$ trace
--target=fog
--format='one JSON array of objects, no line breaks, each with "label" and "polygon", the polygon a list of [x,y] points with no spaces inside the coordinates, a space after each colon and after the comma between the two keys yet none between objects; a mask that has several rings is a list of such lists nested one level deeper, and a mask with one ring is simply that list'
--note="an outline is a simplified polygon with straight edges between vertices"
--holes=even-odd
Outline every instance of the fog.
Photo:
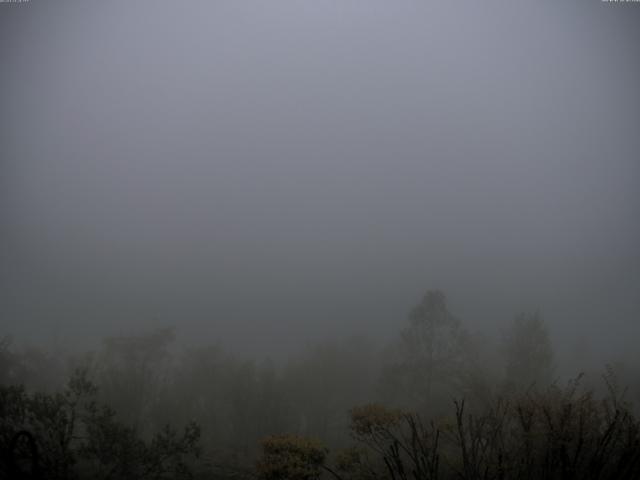
[{"label": "fog", "polygon": [[214,341],[244,351],[276,356],[321,338],[360,332],[375,338],[394,332],[426,288],[444,289],[458,314],[475,330],[493,331],[519,311],[540,308],[556,337],[569,344],[578,336],[604,354],[636,346],[640,305],[640,161],[640,107],[637,27],[640,13],[635,6],[592,2],[386,2],[382,1],[176,2],[32,2],[0,5],[2,226],[0,315],[4,331],[21,340],[72,343],[157,325],[175,325],[183,341]]},{"label": "fog", "polygon": [[[484,405],[492,395],[511,395],[529,382],[537,387],[609,365],[604,376],[618,412],[617,383],[632,382],[631,397],[640,402],[638,342],[640,333],[640,3],[587,0],[509,2],[341,0],[216,1],[115,0],[107,2],[32,0],[0,3],[0,400],[9,402],[4,383],[21,383],[32,389],[59,390],[71,365],[86,364],[100,396],[133,431],[149,436],[163,424],[195,419],[202,428],[205,452],[228,448],[235,456],[224,465],[254,465],[261,437],[282,432],[316,436],[332,446],[346,443],[344,416],[347,409],[376,400],[434,418],[454,396]],[[440,327],[462,361],[443,368],[416,341],[432,333]],[[267,441],[257,470],[263,479],[314,479],[273,470]],[[1,417],[0,433],[26,430],[49,458],[38,427]],[[379,411],[352,409],[352,438],[372,443],[357,422]],[[315,443],[295,446],[315,452]],[[529,345],[538,352],[525,360]],[[201,390],[213,382],[219,390]],[[553,405],[553,396],[538,402]]]}]

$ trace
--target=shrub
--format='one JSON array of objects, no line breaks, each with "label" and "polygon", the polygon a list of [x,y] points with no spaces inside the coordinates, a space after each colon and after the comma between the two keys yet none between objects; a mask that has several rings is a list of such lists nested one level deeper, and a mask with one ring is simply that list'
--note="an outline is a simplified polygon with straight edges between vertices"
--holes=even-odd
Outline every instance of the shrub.
[{"label": "shrub", "polygon": [[259,476],[265,480],[311,480],[319,478],[328,452],[319,440],[292,435],[279,435],[265,438],[262,442],[263,454],[257,465]]}]

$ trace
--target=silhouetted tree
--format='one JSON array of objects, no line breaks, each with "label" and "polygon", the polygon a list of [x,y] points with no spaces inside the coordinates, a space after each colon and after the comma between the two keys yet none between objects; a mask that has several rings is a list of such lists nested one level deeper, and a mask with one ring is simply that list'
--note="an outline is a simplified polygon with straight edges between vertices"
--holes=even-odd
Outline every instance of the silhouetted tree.
[{"label": "silhouetted tree", "polygon": [[95,399],[97,390],[84,371],[78,371],[71,377],[65,390],[55,393],[27,393],[23,386],[0,386],[0,451],[4,453],[0,458],[0,478],[12,478],[11,473],[17,471],[15,462],[16,452],[20,455],[20,445],[14,445],[21,431],[31,442],[27,445],[37,456],[31,455],[31,472],[36,471],[48,480],[67,480],[75,478],[108,479],[181,479],[190,477],[190,464],[199,452],[199,427],[193,423],[186,426],[182,433],[169,426],[165,427],[145,441],[135,429],[118,422],[114,411],[97,403]]},{"label": "silhouetted tree", "polygon": [[443,399],[448,402],[451,393],[461,391],[469,374],[471,341],[470,337],[462,327],[459,320],[452,315],[448,309],[445,296],[441,291],[428,291],[420,302],[410,313],[408,327],[402,331],[401,340],[397,353],[397,359],[386,373],[387,390],[392,390],[395,395],[405,395],[409,397],[409,404],[434,408],[435,404],[441,405]]},{"label": "silhouetted tree", "polygon": [[100,399],[116,411],[118,416],[126,425],[135,427],[140,431],[148,432],[153,431],[154,427],[152,420],[155,407],[169,371],[170,356],[169,349],[176,337],[173,328],[163,328],[144,335],[115,337],[104,339],[103,348],[96,358],[96,379],[100,388]]},{"label": "silhouetted tree", "polygon": [[535,385],[544,388],[552,381],[554,356],[548,330],[539,312],[531,314],[522,314],[515,318],[504,338],[504,351],[506,358],[506,378],[508,386],[512,388],[528,388]]}]

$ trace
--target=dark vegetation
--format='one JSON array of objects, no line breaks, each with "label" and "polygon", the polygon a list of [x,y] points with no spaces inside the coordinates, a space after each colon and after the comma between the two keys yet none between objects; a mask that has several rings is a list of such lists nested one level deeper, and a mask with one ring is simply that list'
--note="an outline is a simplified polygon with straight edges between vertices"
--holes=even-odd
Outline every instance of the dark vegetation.
[{"label": "dark vegetation", "polygon": [[496,346],[467,332],[462,322],[450,313],[443,294],[431,290],[410,313],[409,321],[396,342],[379,349],[359,338],[318,346],[283,365],[238,358],[214,346],[178,351],[171,328],[143,335],[106,339],[97,351],[61,356],[34,349],[17,350],[5,339],[0,347],[0,478],[81,479],[170,479],[190,478],[215,479],[417,479],[640,479],[640,423],[637,418],[632,368],[624,365],[604,368],[604,373],[562,380],[558,372],[549,334],[540,313],[518,315]]}]

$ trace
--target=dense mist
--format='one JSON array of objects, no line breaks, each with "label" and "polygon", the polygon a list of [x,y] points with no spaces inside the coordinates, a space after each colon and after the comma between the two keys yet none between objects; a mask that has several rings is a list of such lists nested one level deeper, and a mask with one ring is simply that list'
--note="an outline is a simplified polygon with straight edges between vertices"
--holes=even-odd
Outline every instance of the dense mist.
[{"label": "dense mist", "polygon": [[[163,422],[198,420],[207,445],[224,443],[243,458],[254,458],[262,435],[294,431],[338,444],[346,442],[342,420],[348,409],[372,400],[433,415],[428,406],[466,395],[468,383],[405,391],[394,383],[402,377],[394,368],[407,363],[408,337],[444,339],[464,360],[443,370],[450,379],[474,364],[483,403],[494,392],[518,390],[514,379],[537,386],[618,365],[617,375],[637,384],[640,305],[640,13],[639,3],[590,0],[508,2],[343,0],[211,1],[117,0],[106,2],[32,0],[0,3],[0,340],[1,377],[35,390],[57,391],[79,364],[97,386],[100,400],[117,411],[119,420],[149,435]],[[276,412],[245,406],[259,425],[250,431],[233,425],[206,433],[206,403],[179,412],[179,391],[187,398],[215,398],[189,390],[205,378],[225,385],[219,405],[252,399],[264,388],[294,402]],[[149,390],[132,399],[121,395],[135,379],[115,380],[133,361],[141,378],[150,379]],[[345,377],[331,388],[341,395],[318,401],[322,389],[301,380],[342,371]],[[536,339],[544,348],[523,361],[521,339]],[[258,382],[243,394],[233,385],[244,375]],[[149,398],[174,415],[145,410]],[[231,377],[208,376],[214,364]],[[432,385],[419,376],[401,382]],[[433,324],[449,333],[434,335]]]}]

